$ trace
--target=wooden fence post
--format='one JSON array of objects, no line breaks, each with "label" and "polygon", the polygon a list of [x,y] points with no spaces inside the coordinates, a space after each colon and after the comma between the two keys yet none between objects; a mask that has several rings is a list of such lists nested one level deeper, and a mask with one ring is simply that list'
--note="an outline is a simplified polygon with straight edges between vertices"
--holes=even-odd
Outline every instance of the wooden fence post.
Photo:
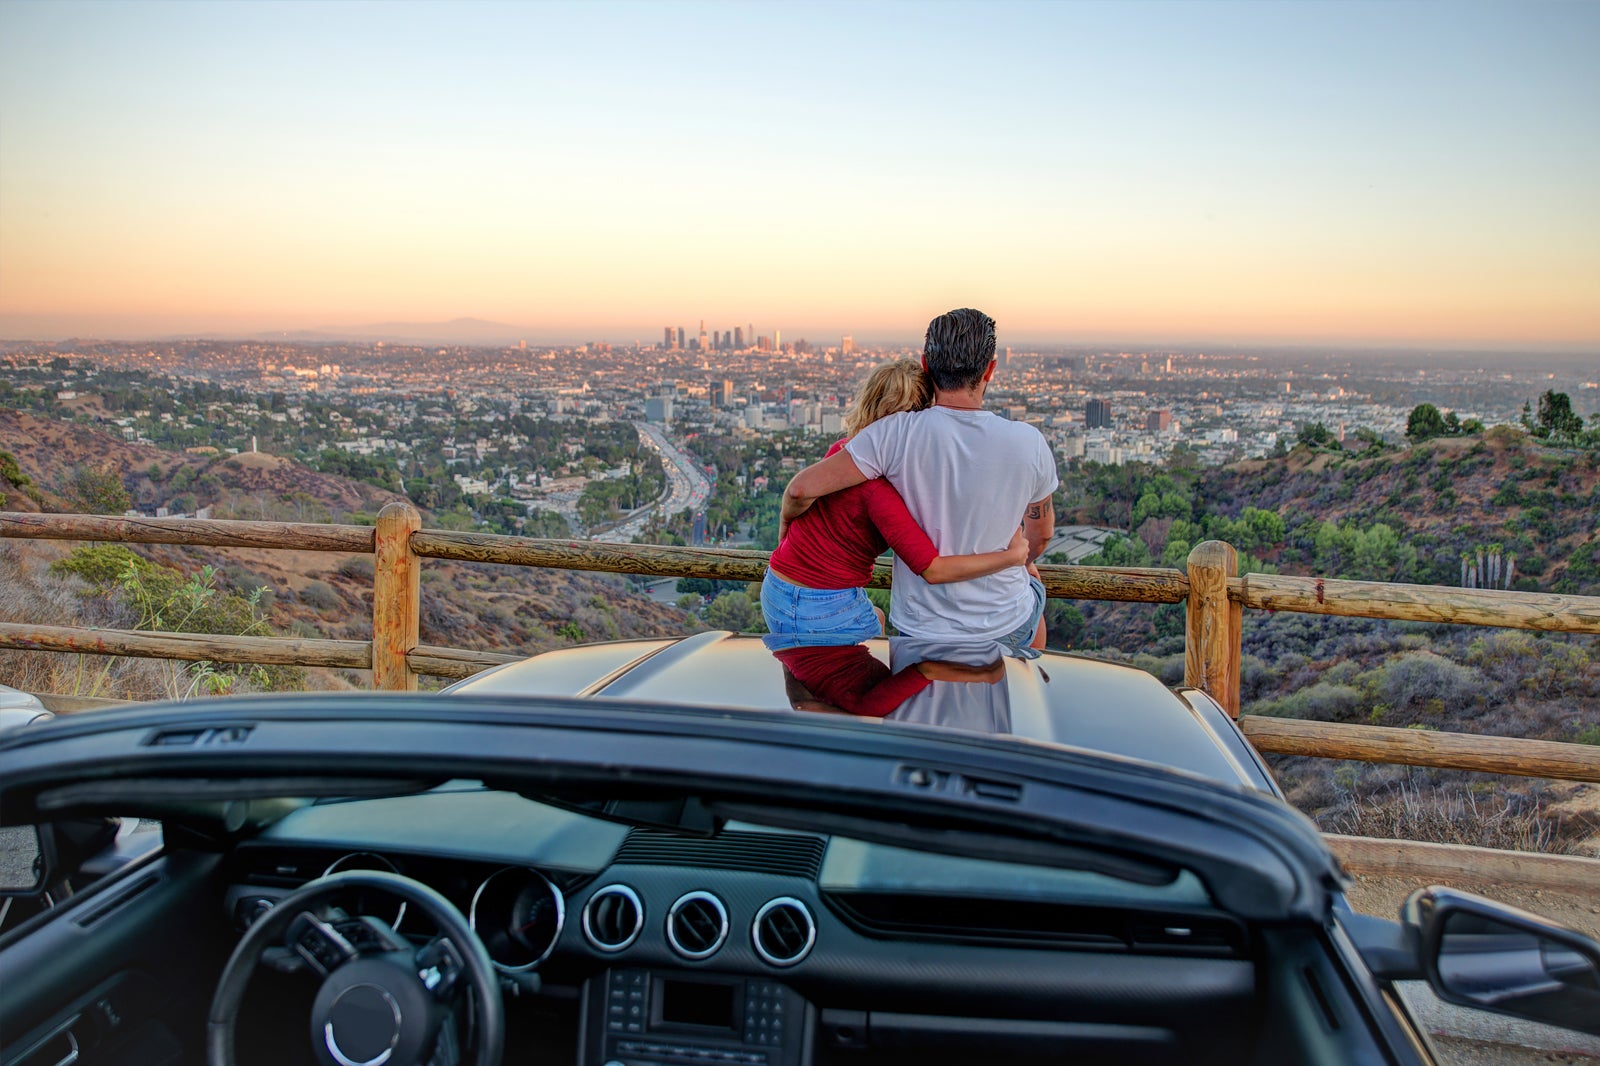
[{"label": "wooden fence post", "polygon": [[412,551],[411,535],[421,527],[421,515],[410,503],[396,501],[383,507],[376,520],[372,656],[373,686],[379,690],[415,691],[418,678],[408,665],[407,656],[419,643],[419,586],[420,560]]},{"label": "wooden fence post", "polygon": [[1195,546],[1188,557],[1189,594],[1187,604],[1185,662],[1185,684],[1205,691],[1236,719],[1239,715],[1242,607],[1228,598],[1228,579],[1236,575],[1237,559],[1234,547],[1222,541],[1207,541]]}]

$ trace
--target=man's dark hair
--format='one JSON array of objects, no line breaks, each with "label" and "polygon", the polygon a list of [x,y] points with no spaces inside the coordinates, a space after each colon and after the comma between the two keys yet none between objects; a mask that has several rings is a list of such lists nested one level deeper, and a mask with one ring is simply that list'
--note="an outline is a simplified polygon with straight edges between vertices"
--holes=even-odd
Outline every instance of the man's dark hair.
[{"label": "man's dark hair", "polygon": [[950,311],[933,319],[929,324],[925,338],[924,357],[928,373],[937,389],[950,391],[968,389],[977,385],[996,353],[995,321],[977,309],[963,308]]}]

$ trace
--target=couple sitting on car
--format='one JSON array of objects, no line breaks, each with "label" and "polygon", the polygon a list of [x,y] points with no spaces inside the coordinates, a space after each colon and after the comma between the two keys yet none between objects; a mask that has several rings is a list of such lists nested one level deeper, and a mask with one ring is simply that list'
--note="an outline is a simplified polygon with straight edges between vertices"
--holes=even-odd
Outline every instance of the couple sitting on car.
[{"label": "couple sitting on car", "polygon": [[[784,492],[779,542],[762,587],[763,609],[773,650],[853,645],[882,633],[882,623],[863,591],[877,554],[889,547],[895,551],[890,621],[903,636],[950,645],[989,647],[1027,658],[1043,645],[1044,588],[1028,567],[1053,534],[1052,494],[1058,484],[1054,459],[1043,436],[1033,427],[981,410],[983,396],[996,368],[994,321],[977,310],[959,309],[933,319],[928,328],[921,368],[903,361],[875,369],[847,418],[848,438],[833,447],[827,458],[797,474]],[[948,664],[925,663],[924,678]]]}]

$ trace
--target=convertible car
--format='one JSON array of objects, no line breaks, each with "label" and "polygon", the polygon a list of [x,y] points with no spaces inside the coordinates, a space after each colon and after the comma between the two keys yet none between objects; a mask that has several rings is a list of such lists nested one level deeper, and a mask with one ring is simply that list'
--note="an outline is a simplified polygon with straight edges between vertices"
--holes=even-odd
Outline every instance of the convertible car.
[{"label": "convertible car", "polygon": [[89,712],[0,733],[0,809],[13,879],[0,923],[0,1062],[7,1066],[299,1063],[376,1066],[530,1063],[649,1066],[1003,1062],[1332,1064],[1433,1062],[1392,981],[1424,978],[1449,1000],[1600,1033],[1600,946],[1535,917],[1443,889],[1419,892],[1396,922],[1356,916],[1342,902],[1343,873],[1313,826],[1283,802],[1265,766],[1214,702],[1119,665],[1051,653],[1031,661],[879,641],[853,648],[784,647],[716,633],[566,649],[488,672],[439,693],[230,699]]}]

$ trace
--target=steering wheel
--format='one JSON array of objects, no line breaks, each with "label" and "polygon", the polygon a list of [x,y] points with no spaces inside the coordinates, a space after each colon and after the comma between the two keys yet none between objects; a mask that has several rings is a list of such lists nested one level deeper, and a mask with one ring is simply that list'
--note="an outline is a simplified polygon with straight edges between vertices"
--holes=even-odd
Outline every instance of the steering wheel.
[{"label": "steering wheel", "polygon": [[[453,1004],[469,991],[475,1032],[473,1066],[499,1066],[504,1042],[504,1008],[497,977],[486,950],[456,906],[432,888],[404,876],[382,871],[352,870],[318,878],[285,897],[252,924],[225,965],[210,1010],[207,1029],[208,1066],[235,1066],[235,1024],[251,974],[263,962],[285,971],[309,969],[323,979],[311,1012],[310,1035],[319,1062],[327,1066],[456,1066],[460,1050],[453,1019]],[[356,889],[380,889],[420,909],[441,931],[437,938],[419,950],[376,917],[328,917],[319,905],[338,894]]]}]

